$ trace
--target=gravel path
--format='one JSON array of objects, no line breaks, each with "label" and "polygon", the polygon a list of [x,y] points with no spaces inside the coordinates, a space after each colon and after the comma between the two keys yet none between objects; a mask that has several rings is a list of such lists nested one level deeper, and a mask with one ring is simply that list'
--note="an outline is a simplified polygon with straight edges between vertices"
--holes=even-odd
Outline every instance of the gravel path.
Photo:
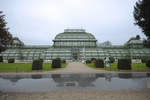
[{"label": "gravel path", "polygon": [[70,74],[75,73],[98,73],[102,72],[100,73],[105,72],[107,71],[99,70],[98,70],[91,68],[80,62],[72,62],[68,64],[65,68],[53,71],[51,72],[54,73],[59,73],[63,74],[70,73]]},{"label": "gravel path", "polygon": [[143,90],[141,91],[72,91],[56,92],[40,93],[3,93],[1,94],[0,92],[0,100],[150,100],[150,94],[149,96],[150,90]]}]

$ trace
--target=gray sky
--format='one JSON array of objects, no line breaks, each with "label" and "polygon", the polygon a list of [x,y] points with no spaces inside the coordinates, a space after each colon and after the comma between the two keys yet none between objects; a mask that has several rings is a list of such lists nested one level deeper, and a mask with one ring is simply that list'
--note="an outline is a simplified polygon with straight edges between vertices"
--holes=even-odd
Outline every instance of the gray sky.
[{"label": "gray sky", "polygon": [[112,42],[114,45],[118,45],[123,44],[131,37],[136,36],[137,34],[141,36],[142,38],[146,38],[145,37],[139,28],[139,27],[134,25],[133,12],[133,6],[136,4],[134,3],[138,0],[0,0],[0,10],[2,10],[6,16],[6,21],[8,22],[7,26],[11,29],[9,30],[13,36],[15,36],[19,37],[25,44],[36,45],[52,45],[52,41],[56,35],[57,34],[62,32],[67,28],[82,28],[87,30],[85,31],[92,33],[97,39],[100,43],[108,40]]}]

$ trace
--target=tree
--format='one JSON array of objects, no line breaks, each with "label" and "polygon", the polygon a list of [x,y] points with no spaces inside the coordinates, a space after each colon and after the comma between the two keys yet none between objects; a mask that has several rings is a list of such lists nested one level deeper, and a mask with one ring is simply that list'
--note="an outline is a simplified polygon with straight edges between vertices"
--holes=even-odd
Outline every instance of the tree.
[{"label": "tree", "polygon": [[136,35],[136,39],[139,40],[142,38],[138,35]]},{"label": "tree", "polygon": [[134,12],[133,15],[134,13],[135,24],[139,26],[147,37],[149,40],[150,38],[150,0],[140,0],[138,1],[137,1],[135,6],[134,7]]},{"label": "tree", "polygon": [[5,21],[4,17],[6,16],[2,14],[4,12],[0,11],[0,53],[5,50],[6,50],[7,46],[8,45],[12,43],[12,35],[8,32],[8,28],[6,28],[6,24],[7,24]]}]

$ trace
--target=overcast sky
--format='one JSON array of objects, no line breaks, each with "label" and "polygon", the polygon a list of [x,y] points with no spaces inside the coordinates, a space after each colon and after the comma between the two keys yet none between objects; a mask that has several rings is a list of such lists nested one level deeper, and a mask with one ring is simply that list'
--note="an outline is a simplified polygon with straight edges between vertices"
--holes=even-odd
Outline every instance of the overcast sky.
[{"label": "overcast sky", "polygon": [[0,10],[3,11],[6,16],[6,21],[8,22],[7,27],[11,28],[10,29],[11,34],[16,37],[19,37],[25,44],[30,45],[52,45],[52,41],[56,35],[57,34],[62,32],[67,28],[82,28],[96,36],[97,41],[101,43],[108,40],[112,42],[114,45],[118,45],[123,44],[131,37],[136,36],[137,34],[141,36],[142,38],[146,38],[145,37],[139,28],[139,27],[134,25],[133,12],[133,6],[136,4],[134,3],[138,0],[0,0]]}]

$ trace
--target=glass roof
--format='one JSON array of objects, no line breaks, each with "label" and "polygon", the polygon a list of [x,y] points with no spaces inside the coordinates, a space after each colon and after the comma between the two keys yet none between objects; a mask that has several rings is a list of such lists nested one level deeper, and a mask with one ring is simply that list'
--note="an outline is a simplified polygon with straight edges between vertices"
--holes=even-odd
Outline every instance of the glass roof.
[{"label": "glass roof", "polygon": [[68,40],[77,39],[75,40],[79,39],[80,40],[85,40],[83,39],[88,40],[96,40],[94,36],[90,33],[88,33],[83,30],[78,29],[74,30],[76,29],[72,30],[74,29],[70,30],[68,29],[67,31],[67,28],[64,32],[57,35],[56,34],[55,40]]}]

